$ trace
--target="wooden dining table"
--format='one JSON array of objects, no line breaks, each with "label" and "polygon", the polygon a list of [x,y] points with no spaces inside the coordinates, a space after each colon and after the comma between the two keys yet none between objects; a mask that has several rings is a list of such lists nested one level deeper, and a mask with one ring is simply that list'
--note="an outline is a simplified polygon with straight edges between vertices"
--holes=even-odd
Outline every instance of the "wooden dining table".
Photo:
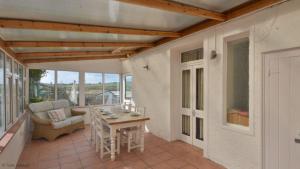
[{"label": "wooden dining table", "polygon": [[144,138],[145,126],[145,122],[148,120],[150,120],[150,118],[142,114],[138,116],[132,116],[132,113],[122,111],[120,112],[114,114],[116,114],[118,118],[114,119],[109,116],[111,115],[106,115],[102,114],[101,117],[103,121],[110,129],[111,156],[111,160],[114,161],[115,159],[116,139],[117,130],[132,127],[136,127],[140,128],[140,142],[141,146],[140,147],[140,151],[143,152],[144,150]]}]

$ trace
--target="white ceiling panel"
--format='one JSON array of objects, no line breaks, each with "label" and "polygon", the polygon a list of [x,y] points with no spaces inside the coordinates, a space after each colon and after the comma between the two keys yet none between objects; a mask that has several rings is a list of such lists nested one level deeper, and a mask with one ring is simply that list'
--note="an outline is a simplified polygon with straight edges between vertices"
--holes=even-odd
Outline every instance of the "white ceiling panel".
[{"label": "white ceiling panel", "polygon": [[200,7],[202,8],[211,10],[219,12],[223,12],[227,10],[242,4],[250,0],[173,0],[181,3],[188,4],[194,6]]},{"label": "white ceiling panel", "polygon": [[114,0],[0,0],[0,17],[7,18],[14,18],[25,19],[40,20],[73,23],[100,25],[111,26],[139,28],[172,31],[179,30],[203,20],[199,17],[189,16],[171,12],[124,3],[118,2]]},{"label": "white ceiling panel", "polygon": [[54,31],[39,30],[19,29],[6,29],[0,28],[0,35],[4,40],[9,41],[20,41],[18,40],[27,41],[88,41],[95,42],[93,41],[104,42],[112,42],[116,41],[121,42],[148,42],[156,40],[160,38],[161,37],[155,36],[151,36],[131,35],[113,34],[91,33],[76,32]]}]

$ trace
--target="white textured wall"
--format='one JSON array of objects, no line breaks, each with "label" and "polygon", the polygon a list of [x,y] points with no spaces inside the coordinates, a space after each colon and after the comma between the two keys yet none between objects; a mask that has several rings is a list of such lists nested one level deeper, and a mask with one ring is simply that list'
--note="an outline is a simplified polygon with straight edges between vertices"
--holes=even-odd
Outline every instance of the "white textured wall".
[{"label": "white textured wall", "polygon": [[[135,57],[129,60],[123,61],[123,72],[126,73],[130,72],[134,76],[133,83],[133,92],[135,103],[140,106],[146,107],[146,112],[150,117],[151,121],[147,124],[151,132],[167,140],[170,140],[170,88],[170,55],[168,51],[161,51],[157,50],[157,51],[145,56]],[[145,70],[142,66],[149,65],[149,71]]]},{"label": "white textured wall", "polygon": [[25,120],[19,129],[16,134],[11,141],[4,150],[4,151],[0,153],[0,168],[3,169],[14,169],[16,168],[19,157],[21,154],[23,150],[25,144],[28,138],[29,134],[29,119],[28,119],[26,120]]},{"label": "white textured wall", "polygon": [[[170,64],[174,64],[171,60],[178,55],[173,50],[177,50],[186,45],[200,40],[205,42],[206,58],[210,51],[216,49],[219,55],[217,59],[213,60],[207,59],[208,69],[208,92],[206,112],[209,118],[208,123],[207,147],[205,150],[207,157],[221,164],[230,169],[262,169],[262,63],[262,52],[291,48],[296,47],[300,47],[300,0],[292,0],[282,4],[223,24],[205,31],[199,32],[184,38],[144,52],[135,57],[123,62],[123,71],[132,73],[134,77],[134,95],[136,102],[146,106],[150,115],[151,119],[149,123],[153,133],[158,135],[170,141],[174,129],[178,130],[171,121],[178,123],[171,115],[178,114],[178,110],[173,103],[179,103],[173,100],[178,94],[176,88],[178,89],[178,85],[172,85],[171,89],[169,88],[171,83],[176,82],[172,77],[176,77],[176,72]],[[250,110],[253,115],[253,127],[252,132],[248,133],[239,132],[223,127],[222,119],[223,109],[223,101],[222,97],[223,91],[223,38],[245,31],[250,31],[250,73],[250,93],[251,101]],[[149,73],[141,68],[145,63],[149,63],[150,69]],[[152,81],[156,79],[160,81]]]}]

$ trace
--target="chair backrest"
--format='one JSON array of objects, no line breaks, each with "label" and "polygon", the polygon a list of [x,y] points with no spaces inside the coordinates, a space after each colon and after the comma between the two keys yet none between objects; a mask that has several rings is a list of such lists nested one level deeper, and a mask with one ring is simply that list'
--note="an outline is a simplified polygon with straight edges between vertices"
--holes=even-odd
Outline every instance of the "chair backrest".
[{"label": "chair backrest", "polygon": [[141,114],[145,115],[146,113],[145,107],[136,106],[135,108],[135,112],[141,113]]},{"label": "chair backrest", "polygon": [[105,126],[104,125],[101,118],[100,114],[96,114],[95,119],[95,125],[97,132],[101,132],[99,133],[103,134]]}]

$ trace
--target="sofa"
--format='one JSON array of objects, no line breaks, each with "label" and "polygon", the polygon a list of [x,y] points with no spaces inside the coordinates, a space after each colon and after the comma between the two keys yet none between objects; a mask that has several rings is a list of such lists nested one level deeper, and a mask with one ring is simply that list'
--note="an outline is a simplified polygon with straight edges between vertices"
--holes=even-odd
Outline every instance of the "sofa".
[{"label": "sofa", "polygon": [[[31,103],[28,107],[30,111],[32,122],[33,120],[34,127],[33,131],[32,136],[33,139],[38,138],[45,138],[50,141],[51,141],[55,140],[58,136],[71,133],[75,130],[85,127],[83,115],[86,113],[82,111],[76,111],[70,107],[68,100],[61,99],[63,100],[52,101],[48,101],[36,103]],[[56,122],[52,122],[49,116],[48,115],[48,111],[58,109],[60,109],[63,108],[66,115],[66,119],[62,121]]]}]

